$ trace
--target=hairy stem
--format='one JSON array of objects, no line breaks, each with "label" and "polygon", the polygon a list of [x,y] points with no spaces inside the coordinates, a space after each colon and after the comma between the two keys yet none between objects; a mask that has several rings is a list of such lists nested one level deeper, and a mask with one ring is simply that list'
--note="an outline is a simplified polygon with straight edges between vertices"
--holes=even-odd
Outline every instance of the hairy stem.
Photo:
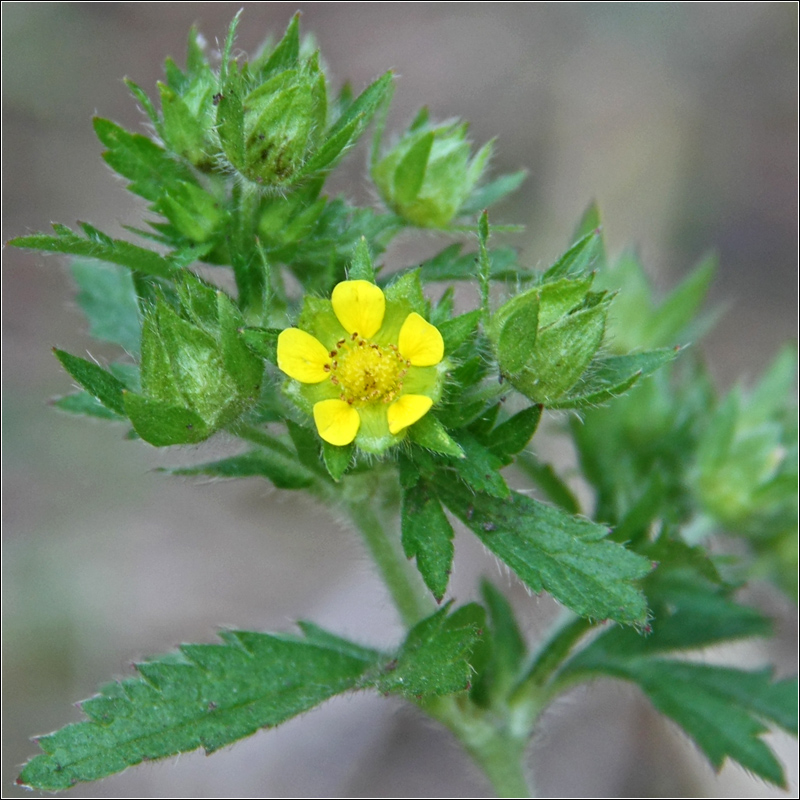
[{"label": "hairy stem", "polygon": [[355,526],[361,533],[367,548],[385,583],[404,623],[410,627],[436,609],[416,572],[412,572],[397,543],[391,540],[380,519],[373,509],[371,501],[367,499],[354,501],[346,503],[346,509]]}]

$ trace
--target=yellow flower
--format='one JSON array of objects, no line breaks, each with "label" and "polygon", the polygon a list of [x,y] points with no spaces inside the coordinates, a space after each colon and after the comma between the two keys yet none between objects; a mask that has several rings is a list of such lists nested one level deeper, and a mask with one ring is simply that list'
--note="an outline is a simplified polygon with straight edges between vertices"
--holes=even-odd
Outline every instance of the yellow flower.
[{"label": "yellow flower", "polygon": [[406,429],[424,416],[439,398],[444,368],[444,344],[439,330],[412,309],[407,296],[389,294],[388,298],[379,287],[365,280],[351,280],[339,283],[334,289],[330,301],[311,300],[306,306],[304,327],[310,327],[314,333],[296,327],[285,330],[278,336],[277,351],[278,368],[300,385],[288,389],[301,405],[311,410],[319,435],[328,443],[341,446],[355,442],[363,449],[379,453],[401,439]]}]

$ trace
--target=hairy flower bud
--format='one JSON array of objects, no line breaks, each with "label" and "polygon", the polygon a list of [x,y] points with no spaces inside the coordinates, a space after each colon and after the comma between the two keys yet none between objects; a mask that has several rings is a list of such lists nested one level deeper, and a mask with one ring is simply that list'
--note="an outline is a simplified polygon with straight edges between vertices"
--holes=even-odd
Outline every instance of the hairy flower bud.
[{"label": "hairy flower bud", "polygon": [[424,109],[407,132],[385,157],[372,167],[372,177],[385,203],[399,215],[418,227],[445,228],[454,218],[482,176],[492,150],[492,142],[487,143],[471,160],[466,123],[449,123],[434,127],[428,123],[427,113]]}]

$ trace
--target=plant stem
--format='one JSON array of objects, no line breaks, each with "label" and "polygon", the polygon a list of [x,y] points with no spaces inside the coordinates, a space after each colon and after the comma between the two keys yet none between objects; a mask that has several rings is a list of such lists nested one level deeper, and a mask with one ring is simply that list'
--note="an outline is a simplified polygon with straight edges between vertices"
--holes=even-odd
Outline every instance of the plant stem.
[{"label": "plant stem", "polygon": [[526,748],[529,735],[528,731],[513,731],[513,711],[508,709],[506,718],[491,710],[478,708],[466,697],[447,696],[430,699],[420,704],[426,712],[450,729],[478,766],[482,769],[498,797],[511,797],[526,798],[534,796],[533,786],[524,766]]},{"label": "plant stem", "polygon": [[368,498],[346,503],[346,509],[351,519],[362,535],[368,550],[376,565],[405,624],[410,627],[434,611],[435,607],[418,576],[409,569],[408,563],[395,543],[389,538],[379,518],[370,505],[374,498]]}]

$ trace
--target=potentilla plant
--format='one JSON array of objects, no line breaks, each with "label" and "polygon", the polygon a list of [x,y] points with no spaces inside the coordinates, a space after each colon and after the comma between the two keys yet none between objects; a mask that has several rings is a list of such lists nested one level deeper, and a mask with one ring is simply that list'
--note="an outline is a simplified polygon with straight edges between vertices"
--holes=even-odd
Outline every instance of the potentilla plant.
[{"label": "potentilla plant", "polygon": [[[158,108],[134,82],[127,85],[149,117],[151,134],[132,133],[103,118],[93,122],[108,164],[150,207],[139,245],[111,238],[90,225],[16,238],[13,246],[69,254],[82,308],[96,337],[120,346],[120,359],[105,366],[56,349],[58,360],[81,389],[56,401],[61,410],[128,426],[129,437],[157,447],[193,444],[219,434],[242,442],[239,455],[172,471],[176,474],[263,478],[282,490],[307,493],[350,519],[386,584],[407,631],[391,651],[352,641],[305,621],[297,634],[226,630],[220,644],[189,645],[135,665],[139,675],[108,684],[80,706],[88,719],[37,740],[43,751],[23,768],[20,785],[59,791],[142,762],[201,748],[210,752],[311,709],[333,695],[360,690],[399,696],[451,730],[502,797],[528,796],[532,789],[525,754],[544,710],[561,694],[600,675],[632,682],[697,744],[716,770],[728,757],[770,783],[785,786],[784,771],[762,736],[773,725],[796,733],[796,681],[686,657],[699,648],[770,633],[769,621],[734,595],[745,582],[764,578],[797,599],[797,439],[790,400],[796,364],[792,351],[781,352],[758,386],[717,397],[692,342],[705,324],[696,318],[714,269],[706,262],[660,301],[635,258],[607,261],[596,208],[589,208],[566,252],[543,273],[520,264],[514,249],[494,246],[487,208],[519,186],[524,173],[487,178],[491,143],[475,151],[461,121],[432,122],[426,109],[391,144],[383,131],[393,80],[388,72],[356,96],[348,86],[333,95],[318,53],[300,38],[297,17],[279,42],[250,61],[232,55],[238,16],[215,57],[192,30],[184,70],[168,59]],[[534,593],[549,592],[566,611],[543,641],[527,642],[503,592],[486,580],[479,601],[461,605],[447,595],[456,519]],[[370,173],[383,208],[359,207],[324,193],[326,178],[372,123],[376,126]],[[594,494],[593,507],[583,507],[562,475],[538,457],[534,434],[546,410],[574,440],[581,477]],[[394,237],[432,229],[457,240],[429,260],[386,274],[380,258]],[[737,557],[714,558],[705,547],[711,536],[738,536]],[[476,308],[456,310],[453,287],[461,281],[475,285]],[[229,269],[236,286],[230,294],[214,276]],[[504,469],[513,463],[518,486],[510,489]],[[434,304],[426,287],[448,284]]]}]

